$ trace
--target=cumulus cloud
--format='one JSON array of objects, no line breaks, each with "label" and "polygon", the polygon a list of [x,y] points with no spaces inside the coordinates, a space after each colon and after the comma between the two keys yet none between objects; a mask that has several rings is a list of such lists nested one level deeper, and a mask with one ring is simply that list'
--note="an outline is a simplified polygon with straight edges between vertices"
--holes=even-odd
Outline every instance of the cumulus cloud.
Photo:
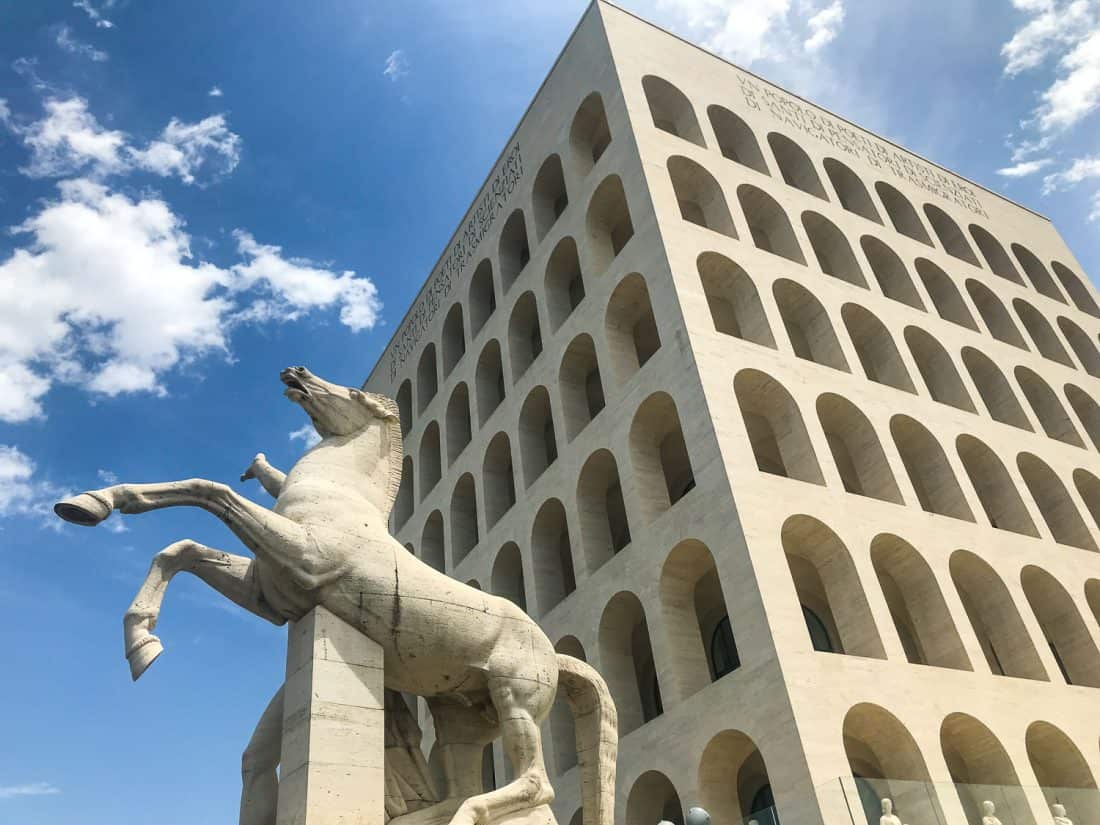
[{"label": "cumulus cloud", "polygon": [[802,43],[807,52],[815,52],[835,39],[843,22],[845,13],[841,0],[835,0],[830,5],[813,15],[806,23],[811,35]]},{"label": "cumulus cloud", "polygon": [[381,307],[373,282],[352,272],[335,272],[304,259],[283,257],[280,247],[261,244],[244,231],[236,233],[239,262],[226,268],[195,258],[184,223],[163,200],[150,196],[139,199],[109,190],[102,182],[81,178],[59,182],[57,196],[13,231],[28,240],[0,264],[0,293],[13,297],[0,303],[0,420],[16,423],[44,415],[43,398],[54,384],[73,384],[103,397],[137,392],[166,393],[161,379],[167,371],[207,354],[227,352],[230,332],[237,323],[290,321],[316,309],[338,310],[341,322],[354,331],[368,329],[377,322]]},{"label": "cumulus cloud", "polygon": [[224,94],[222,89],[218,86],[214,84],[208,92],[208,96],[215,97],[222,97]]},{"label": "cumulus cloud", "polygon": [[302,427],[289,433],[288,436],[291,441],[301,440],[307,449],[311,448],[317,444],[322,440],[320,436],[312,424],[307,424]]},{"label": "cumulus cloud", "polygon": [[[76,0],[72,5],[76,8],[81,9],[98,28],[114,28],[114,23],[105,17],[102,11],[93,6],[90,0]],[[108,0],[101,4],[103,10],[109,10],[114,4],[114,0]]]},{"label": "cumulus cloud", "polygon": [[83,173],[97,179],[137,171],[146,171],[164,177],[176,176],[186,183],[195,183],[199,170],[208,170],[212,178],[231,172],[240,160],[240,137],[228,129],[223,115],[214,115],[196,123],[186,123],[173,118],[158,137],[142,147],[135,146],[123,131],[104,128],[89,110],[87,101],[78,96],[65,99],[50,98],[44,102],[45,116],[27,126],[13,127],[31,153],[30,162],[20,170],[31,177],[61,177]]},{"label": "cumulus cloud", "polygon": [[391,52],[386,59],[383,71],[384,76],[395,82],[408,74],[409,68],[409,63],[402,49],[398,49]]},{"label": "cumulus cloud", "polygon": [[108,60],[109,56],[106,52],[96,48],[90,44],[78,40],[67,25],[63,25],[59,30],[56,39],[57,44],[63,51],[85,57],[95,62],[103,62]]},{"label": "cumulus cloud", "polygon": [[9,799],[18,797],[52,795],[60,794],[60,789],[48,782],[35,782],[21,785],[16,785],[0,786],[0,799]]},{"label": "cumulus cloud", "polygon": [[[50,483],[36,478],[36,466],[32,459],[15,446],[0,444],[0,518],[15,516],[28,516],[42,519],[44,523],[54,526],[51,504],[69,492]],[[23,794],[12,793],[8,796],[32,795],[28,792]],[[4,798],[3,791],[8,789],[0,788],[0,798]]]},{"label": "cumulus cloud", "polygon": [[1054,161],[1050,158],[1043,158],[1029,161],[1021,161],[1011,166],[1002,168],[997,170],[997,174],[1005,177],[1014,178],[1019,178],[1029,176],[1043,169]]}]

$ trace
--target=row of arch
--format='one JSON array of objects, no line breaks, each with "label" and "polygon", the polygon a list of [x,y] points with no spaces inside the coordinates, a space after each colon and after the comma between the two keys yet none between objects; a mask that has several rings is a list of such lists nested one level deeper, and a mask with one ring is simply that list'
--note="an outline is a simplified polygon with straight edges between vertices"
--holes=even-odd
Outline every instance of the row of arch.
[{"label": "row of arch", "polygon": [[[531,525],[530,540],[536,615],[543,616],[576,588],[576,567],[591,574],[631,543],[632,525],[646,526],[695,488],[695,477],[676,405],[670,395],[658,391],[642,401],[634,414],[628,436],[634,497],[628,507],[615,454],[605,448],[595,450],[585,461],[577,478],[574,523],[580,534],[571,536],[565,503],[552,497],[540,506]],[[464,473],[453,487],[446,520],[438,508],[426,517],[415,553],[433,567],[449,571],[458,565],[517,501],[517,480],[510,437],[501,431],[488,444],[482,467],[480,493],[472,473]],[[519,415],[520,465],[528,485],[556,458],[552,415],[545,387],[534,388]],[[399,524],[412,513],[413,465],[408,456],[396,507]],[[439,472],[434,453],[420,471]]]},{"label": "row of arch", "polygon": [[[798,404],[781,383],[762,371],[746,367],[735,376],[734,390],[743,418],[747,438],[759,471],[821,485],[826,482]],[[820,427],[845,491],[897,504],[906,503],[874,426],[858,407],[839,394],[828,392],[820,394],[815,404]],[[921,508],[927,512],[975,522],[975,517],[943,447],[924,425],[901,412],[890,417],[889,428],[894,447]],[[992,527],[1039,538],[1039,533],[1014,479],[996,452],[976,437],[964,433],[955,439],[956,454]],[[1062,544],[1095,552],[1100,550],[1064,483],[1050,466],[1030,452],[1019,452],[1014,464],[1054,540]],[[1072,475],[1075,488],[1095,521],[1100,525],[1100,479],[1085,469],[1076,469]]]},{"label": "row of arch", "polygon": [[[777,345],[760,296],[750,276],[741,267],[718,253],[706,252],[698,258],[698,271],[716,331],[774,349]],[[846,372],[851,371],[827,310],[809,290],[789,279],[778,279],[772,284],[775,304],[795,356]],[[897,345],[887,326],[865,307],[850,301],[841,307],[841,319],[866,376],[873,381],[916,395],[917,389]],[[978,411],[951,355],[930,333],[912,324],[903,330],[903,339],[932,399],[974,414]],[[974,347],[964,346],[960,358],[992,419],[1029,431],[1035,431],[1008,378],[995,361]],[[1012,372],[1043,431],[1053,439],[1082,448],[1086,446],[1059,396],[1039,374],[1022,364]],[[1100,407],[1088,392],[1074,384],[1065,384],[1065,397],[1095,447],[1100,448]],[[1090,348],[1096,359],[1082,358],[1100,371],[1100,353]]]},{"label": "row of arch", "polygon": [[[1001,244],[989,231],[974,223],[968,230],[991,272],[1022,287],[1029,285],[1042,295],[1064,304],[1066,300],[1046,266],[1029,249],[1015,242],[1010,246],[1017,263],[1027,276],[1027,283]],[[685,203],[690,204],[683,217],[692,221],[707,216],[706,226],[736,237],[728,213],[720,215],[724,201],[713,177],[694,161],[678,157],[669,160],[669,170],[683,211]],[[693,105],[681,91],[663,79],[652,75],[643,78],[643,87],[655,126],[706,149],[705,141]],[[706,112],[722,155],[765,176],[771,173],[752,129],[742,118],[722,106],[710,105]],[[766,136],[775,163],[786,184],[826,201],[830,200],[810,155],[793,140],[775,131]],[[883,221],[868,188],[854,171],[835,158],[827,157],[822,164],[843,209],[882,226]],[[928,246],[934,245],[918,212],[900,191],[881,180],[874,187],[895,231]],[[982,265],[959,225],[944,210],[930,203],[923,206],[925,217],[947,253],[978,268]],[[1100,319],[1100,308],[1082,278],[1062,263],[1051,262],[1051,269],[1077,308]]]}]

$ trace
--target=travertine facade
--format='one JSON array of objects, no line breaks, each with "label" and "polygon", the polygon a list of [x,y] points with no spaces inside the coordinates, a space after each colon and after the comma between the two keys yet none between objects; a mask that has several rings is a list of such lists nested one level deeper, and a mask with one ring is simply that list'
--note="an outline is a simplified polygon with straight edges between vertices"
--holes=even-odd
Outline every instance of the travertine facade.
[{"label": "travertine facade", "polygon": [[[1049,823],[1058,800],[1076,823],[1097,821],[1100,766],[1100,406],[1100,310],[1092,287],[1049,221],[606,4],[591,5],[366,385],[399,400],[408,458],[391,528],[412,552],[454,577],[511,598],[536,617],[560,651],[588,659],[607,677],[620,711],[618,822],[649,825],[697,803],[717,822],[845,823],[879,820],[884,795],[907,824],[980,822],[986,799],[1003,823]],[[570,716],[558,707],[547,724],[560,822],[580,821]]]}]

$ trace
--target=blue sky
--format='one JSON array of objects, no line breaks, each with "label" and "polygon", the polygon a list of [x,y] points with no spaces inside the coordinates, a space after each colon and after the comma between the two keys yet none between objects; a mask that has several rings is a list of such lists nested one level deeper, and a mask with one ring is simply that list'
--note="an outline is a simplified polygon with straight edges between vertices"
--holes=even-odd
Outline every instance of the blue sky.
[{"label": "blue sky", "polygon": [[[0,1],[0,451],[0,643],[5,663],[0,700],[0,822],[21,825],[215,824],[236,822],[239,753],[281,676],[284,633],[232,607],[186,576],[173,582],[158,631],[168,651],[137,685],[131,684],[122,653],[121,619],[155,551],[184,536],[235,552],[237,543],[217,521],[196,512],[165,511],[93,531],[58,525],[48,515],[48,504],[65,491],[101,486],[113,478],[135,481],[201,476],[233,483],[257,450],[286,468],[303,449],[301,412],[281,398],[278,369],[297,362],[350,385],[365,377],[583,10],[578,0],[236,2]],[[1052,218],[1087,272],[1100,272],[1100,117],[1100,0],[640,0],[626,6]]]}]

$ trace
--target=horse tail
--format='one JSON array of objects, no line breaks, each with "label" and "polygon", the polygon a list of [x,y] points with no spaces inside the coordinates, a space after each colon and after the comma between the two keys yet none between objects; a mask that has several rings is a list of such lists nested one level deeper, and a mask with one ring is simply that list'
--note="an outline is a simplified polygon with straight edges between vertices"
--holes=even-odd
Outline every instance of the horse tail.
[{"label": "horse tail", "polygon": [[574,718],[579,767],[582,789],[583,817],[584,825],[614,825],[616,770],[618,743],[617,711],[606,683],[595,669],[583,661],[564,654],[558,654],[559,686],[563,687]]}]

